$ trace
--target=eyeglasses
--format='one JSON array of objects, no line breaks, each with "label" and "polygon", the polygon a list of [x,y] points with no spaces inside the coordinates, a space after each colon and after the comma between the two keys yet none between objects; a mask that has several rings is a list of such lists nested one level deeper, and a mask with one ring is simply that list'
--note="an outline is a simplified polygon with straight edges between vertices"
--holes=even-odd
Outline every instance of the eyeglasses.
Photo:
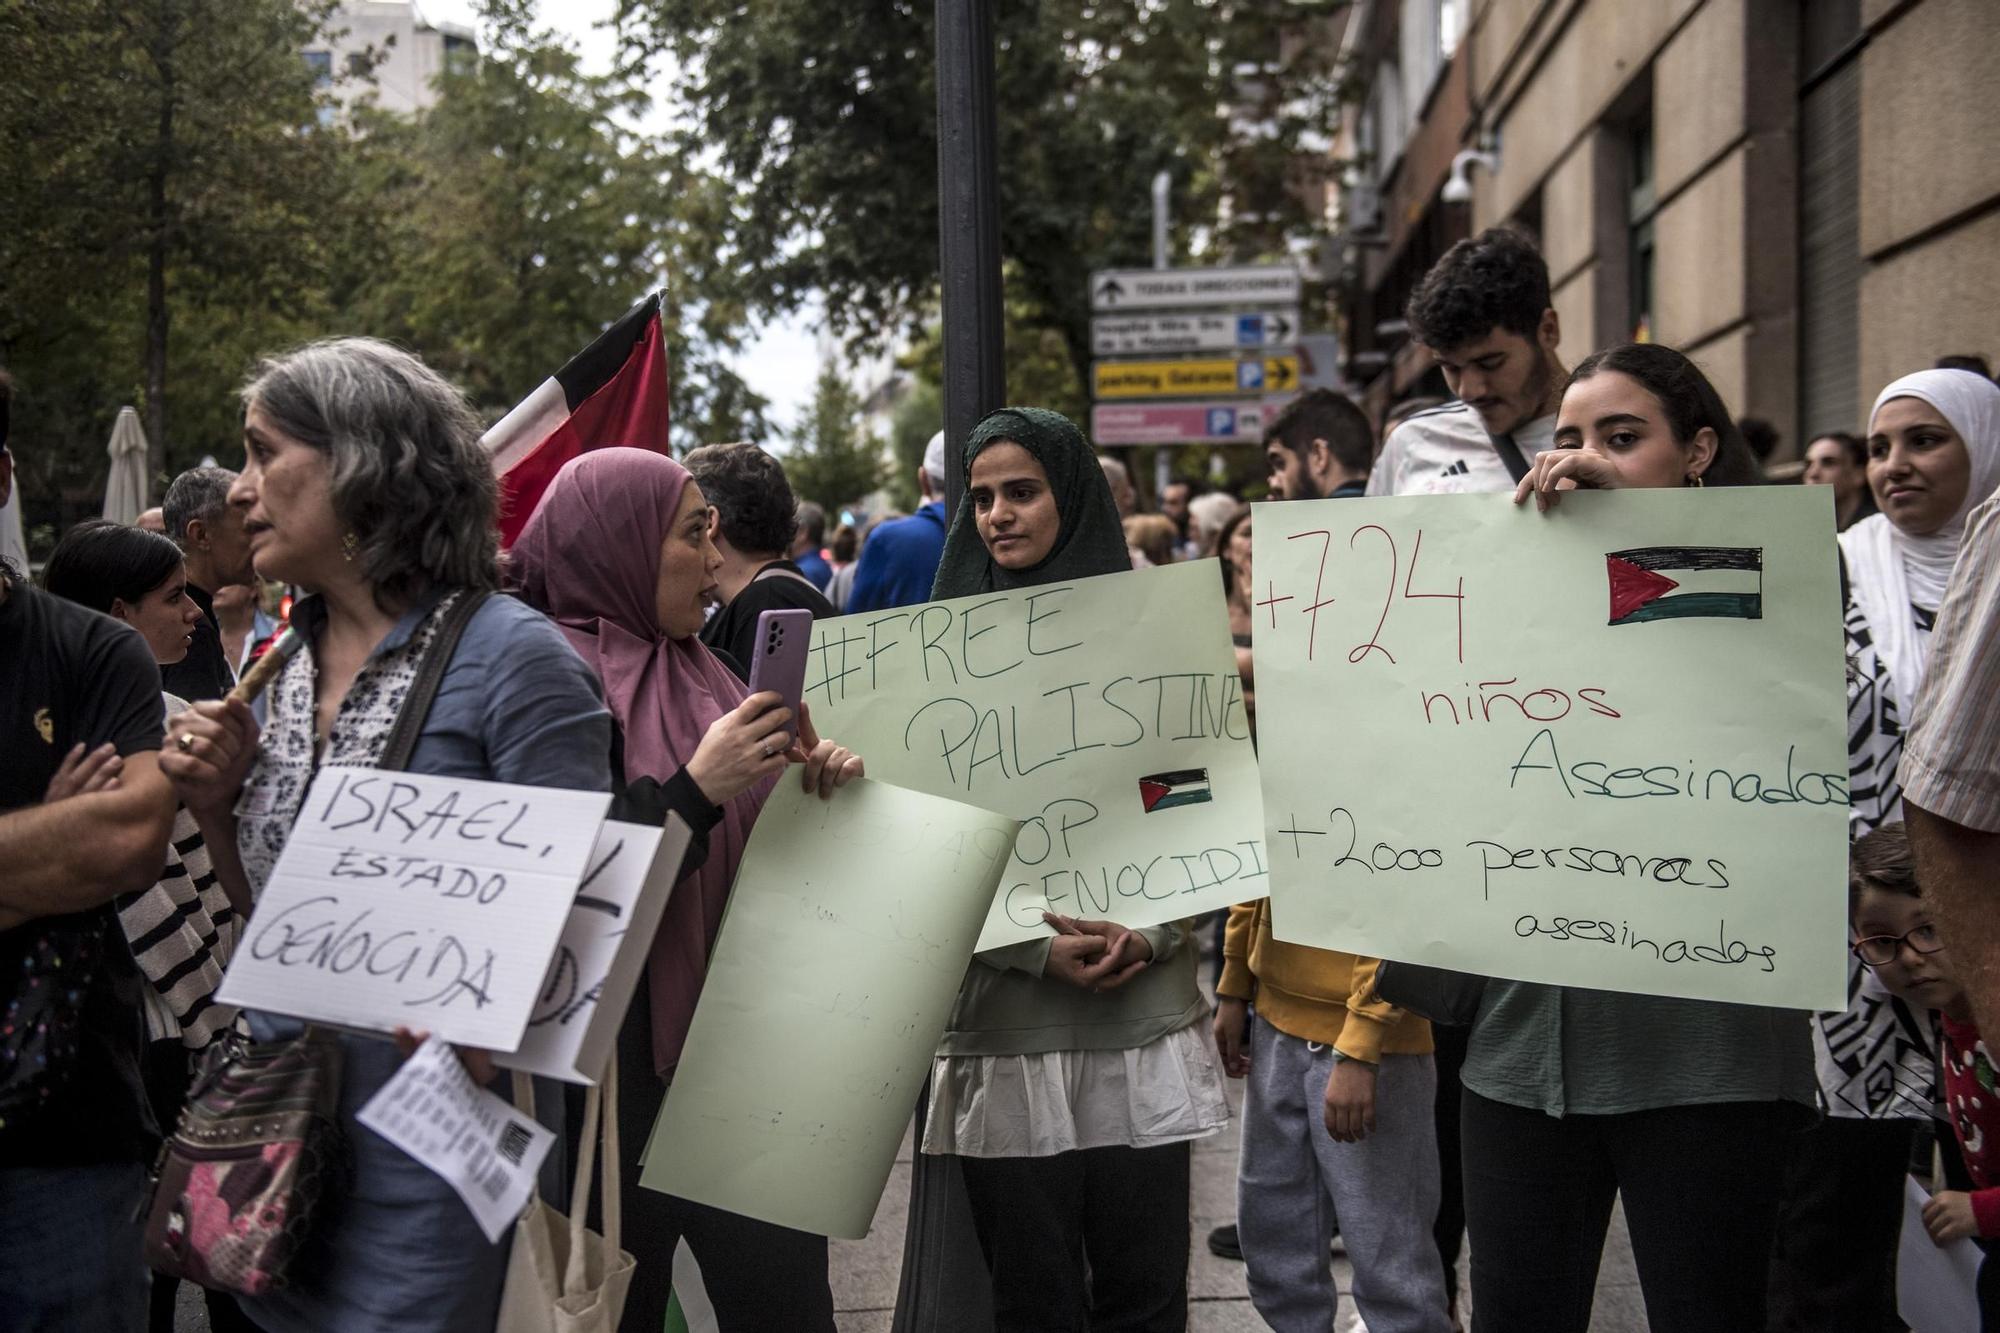
[{"label": "eyeglasses", "polygon": [[1934,925],[1926,922],[1899,936],[1874,936],[1857,940],[1851,946],[1851,951],[1865,966],[1878,967],[1892,963],[1897,957],[1900,947],[1905,943],[1918,954],[1933,954],[1945,946]]}]

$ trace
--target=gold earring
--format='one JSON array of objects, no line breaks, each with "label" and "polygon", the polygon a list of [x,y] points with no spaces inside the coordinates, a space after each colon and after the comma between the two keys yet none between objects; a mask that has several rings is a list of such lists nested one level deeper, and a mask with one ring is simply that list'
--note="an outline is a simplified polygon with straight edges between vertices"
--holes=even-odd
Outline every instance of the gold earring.
[{"label": "gold earring", "polygon": [[1701,474],[1689,474],[1685,485],[1694,488],[1703,488],[1705,484]]},{"label": "gold earring", "polygon": [[354,559],[359,543],[358,535],[350,529],[344,536],[342,540],[342,556],[344,560],[351,563]]}]

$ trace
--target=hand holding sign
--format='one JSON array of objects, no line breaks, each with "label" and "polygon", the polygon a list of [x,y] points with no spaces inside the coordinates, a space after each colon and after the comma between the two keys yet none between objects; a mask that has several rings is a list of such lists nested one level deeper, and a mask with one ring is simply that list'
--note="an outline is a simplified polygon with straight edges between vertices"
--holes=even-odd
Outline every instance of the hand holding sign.
[{"label": "hand holding sign", "polygon": [[1532,494],[1535,498],[1538,512],[1547,512],[1558,504],[1563,490],[1613,488],[1619,484],[1619,474],[1610,460],[1596,453],[1580,449],[1559,448],[1538,454],[1514,491],[1514,503],[1521,504]]}]

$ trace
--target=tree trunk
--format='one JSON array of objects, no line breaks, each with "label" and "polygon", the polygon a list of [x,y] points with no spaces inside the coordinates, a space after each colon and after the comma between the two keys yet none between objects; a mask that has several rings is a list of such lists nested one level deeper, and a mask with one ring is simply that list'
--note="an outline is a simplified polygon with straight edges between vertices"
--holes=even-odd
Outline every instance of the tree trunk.
[{"label": "tree trunk", "polygon": [[173,74],[174,17],[169,3],[160,5],[152,57],[159,81],[159,105],[155,147],[148,170],[147,308],[145,334],[146,423],[148,439],[148,490],[165,473],[167,444],[166,392],[169,319],[166,291],[166,271],[170,226],[167,193],[167,176],[174,145],[175,84]]}]

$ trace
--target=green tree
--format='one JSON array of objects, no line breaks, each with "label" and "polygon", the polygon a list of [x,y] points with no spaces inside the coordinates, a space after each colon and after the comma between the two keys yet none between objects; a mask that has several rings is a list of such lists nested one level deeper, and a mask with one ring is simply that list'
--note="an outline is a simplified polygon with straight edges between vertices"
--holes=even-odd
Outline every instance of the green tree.
[{"label": "green tree", "polygon": [[864,434],[859,426],[860,400],[831,364],[823,366],[817,380],[813,403],[783,460],[788,479],[799,498],[817,501],[832,515],[874,491],[887,480],[880,443]]},{"label": "green tree", "polygon": [[[102,444],[119,402],[141,402],[156,474],[205,450],[225,451],[237,434],[228,392],[249,349],[290,338],[324,315],[318,299],[326,262],[324,221],[340,211],[338,159],[345,135],[317,123],[325,97],[299,55],[330,20],[332,0],[39,0],[0,7],[0,50],[7,51],[8,73],[0,88],[0,267],[0,356],[19,373],[30,476],[74,485],[102,472]],[[96,443],[96,458],[77,456],[85,440]]]},{"label": "green tree", "polygon": [[664,277],[675,436],[684,443],[761,433],[764,403],[720,359],[746,324],[744,304],[719,245],[730,193],[672,144],[629,128],[648,101],[637,75],[589,75],[575,54],[538,23],[530,0],[488,0],[481,59],[443,73],[436,105],[414,117],[364,114],[354,170],[377,222],[351,251],[340,300],[363,328],[406,341],[463,386],[490,415],[517,401]]},{"label": "green tree", "polygon": [[[1043,0],[994,6],[1001,191],[1001,240],[1012,292],[1061,340],[1078,382],[1088,373],[1088,273],[1095,267],[1144,264],[1150,256],[1149,182],[1160,169],[1173,173],[1181,252],[1238,259],[1278,256],[1319,230],[1311,203],[1336,112],[1335,44],[1324,26],[1339,0]],[[758,309],[788,309],[817,289],[837,326],[869,342],[921,317],[937,290],[934,6],[872,0],[842,5],[813,0],[621,0],[620,25],[637,51],[669,51],[683,68],[682,96],[699,138],[743,192],[728,233]]]},{"label": "green tree", "polygon": [[118,406],[143,403],[157,482],[207,453],[233,463],[241,425],[235,390],[258,356],[312,337],[357,332],[400,339],[460,381],[490,416],[512,405],[648,290],[664,285],[676,442],[757,436],[766,406],[725,363],[748,321],[746,297],[726,245],[736,193],[673,140],[632,130],[645,103],[643,66],[589,78],[522,0],[490,4],[485,55],[444,73],[440,102],[419,116],[391,116],[363,102],[347,116],[301,57],[339,23],[332,0],[0,0],[0,47],[9,63],[0,94],[0,360],[17,378],[13,426],[31,527],[47,532],[96,505],[105,473],[104,447]]}]

